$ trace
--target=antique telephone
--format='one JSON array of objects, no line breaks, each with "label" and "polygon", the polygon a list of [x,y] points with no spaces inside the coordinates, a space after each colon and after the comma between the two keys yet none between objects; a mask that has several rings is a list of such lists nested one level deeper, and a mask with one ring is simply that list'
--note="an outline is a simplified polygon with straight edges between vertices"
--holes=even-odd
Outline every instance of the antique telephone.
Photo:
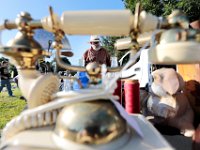
[{"label": "antique telephone", "polygon": [[[140,8],[136,9],[135,16],[129,10],[117,11],[96,11],[64,12],[60,18],[53,13],[50,7],[50,16],[40,20],[33,20],[29,14],[24,12],[19,15],[15,22],[6,20],[0,29],[12,29],[19,28],[19,32],[14,40],[10,42],[8,46],[4,46],[0,47],[0,52],[12,58],[13,62],[18,68],[21,83],[19,85],[23,94],[28,100],[29,109],[23,112],[17,117],[10,121],[3,130],[2,135],[2,140],[1,149],[6,149],[10,147],[17,146],[24,148],[32,148],[37,147],[49,149],[101,149],[130,149],[133,145],[138,148],[143,146],[143,149],[154,148],[159,145],[146,140],[141,131],[134,118],[125,113],[122,107],[115,101],[116,97],[112,95],[116,81],[120,75],[109,81],[105,77],[101,87],[96,86],[99,77],[98,74],[102,73],[103,78],[106,72],[113,72],[125,70],[131,66],[139,56],[141,51],[146,45],[122,68],[118,67],[114,68],[107,68],[94,63],[87,66],[86,68],[77,66],[71,66],[64,64],[60,58],[60,51],[62,48],[62,40],[65,34],[96,34],[118,36],[126,36],[131,35],[132,42],[136,42],[138,33],[148,32],[156,29],[159,27],[165,27],[167,23],[154,16],[145,12],[140,12]],[[49,53],[43,51],[41,46],[33,39],[34,29],[42,28],[55,34],[54,48],[57,50],[56,55],[57,63],[63,68],[70,70],[87,71],[93,84],[89,89],[77,91],[72,91],[63,93],[58,92],[58,77],[52,74],[42,75],[35,70],[34,63],[40,55],[49,55]],[[23,131],[32,130],[37,132],[37,129],[44,132],[44,136],[51,137],[51,139],[47,139],[48,143],[41,144],[37,145],[39,141],[28,142],[25,140],[17,140]],[[142,145],[136,144],[138,140],[146,143]],[[164,146],[169,146],[166,142]]]},{"label": "antique telephone", "polygon": [[[95,148],[102,149],[107,146],[112,146],[115,150],[111,143],[114,142],[117,147],[127,142],[133,135],[137,133],[139,138],[142,134],[137,125],[133,119],[125,120],[127,116],[126,113],[119,113],[118,109],[122,109],[118,103],[114,101],[115,96],[112,96],[113,88],[106,90],[95,86],[99,77],[98,76],[101,71],[101,67],[95,63],[88,64],[87,68],[76,66],[71,66],[64,64],[60,58],[60,51],[62,48],[62,40],[65,34],[60,26],[60,22],[50,7],[50,16],[40,21],[33,20],[29,13],[22,12],[14,22],[6,21],[2,27],[8,29],[13,29],[17,28],[19,31],[14,40],[10,41],[7,46],[2,46],[0,49],[1,53],[11,58],[17,67],[19,74],[19,86],[24,96],[27,100],[29,109],[23,112],[18,116],[9,122],[3,130],[2,135],[2,143],[1,148],[4,149],[14,146],[16,141],[10,143],[9,141],[17,134],[28,129],[41,128],[49,127],[48,130],[51,131],[53,126],[55,127],[52,137],[54,141],[53,149],[65,149],[65,142],[73,144],[68,149],[78,149],[81,147],[85,147],[85,149]],[[42,55],[51,55],[47,52],[44,52],[38,42],[33,37],[34,29],[43,28],[54,33],[55,35],[55,40],[52,44],[57,51],[56,54],[56,59],[59,66],[68,70],[81,71],[87,71],[94,86],[88,89],[79,91],[78,92],[72,91],[64,93],[62,92],[58,92],[58,76],[50,73],[43,75],[35,70],[35,61]],[[118,14],[127,21],[128,17],[129,11],[119,11]],[[105,34],[113,35],[119,27],[110,33],[110,28],[104,25],[102,30],[109,32]],[[115,68],[104,68],[111,72],[115,72],[120,70],[122,68],[119,67]],[[104,13],[109,14],[111,18],[116,19],[113,15],[115,12],[109,11]],[[68,119],[68,123],[63,120],[66,114],[70,115]],[[95,13],[102,19],[104,18],[100,11]],[[74,116],[73,113],[81,113],[81,116]],[[27,144],[20,143],[19,145],[24,148]],[[91,17],[89,12],[84,15]],[[46,148],[52,148],[48,143]],[[75,124],[76,120],[79,120],[79,124]],[[105,18],[110,25],[111,21]],[[68,17],[69,23],[73,22]],[[58,143],[63,140],[64,140],[63,144]],[[32,147],[37,146],[37,144],[33,144]],[[121,35],[124,32],[119,30]],[[56,120],[60,120],[58,124]],[[137,131],[133,128],[138,128]],[[70,26],[66,28],[70,29]],[[75,19],[75,24],[77,24]],[[18,141],[22,142],[23,140]]]}]

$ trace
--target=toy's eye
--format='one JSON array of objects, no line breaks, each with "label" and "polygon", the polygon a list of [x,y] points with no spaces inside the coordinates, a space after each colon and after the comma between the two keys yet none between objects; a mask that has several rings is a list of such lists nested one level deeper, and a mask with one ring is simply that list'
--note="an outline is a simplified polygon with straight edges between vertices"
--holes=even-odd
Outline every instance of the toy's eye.
[{"label": "toy's eye", "polygon": [[164,79],[164,75],[162,73],[160,76],[160,80],[162,81]]},{"label": "toy's eye", "polygon": [[155,78],[156,77],[152,76],[152,82],[154,82]]}]

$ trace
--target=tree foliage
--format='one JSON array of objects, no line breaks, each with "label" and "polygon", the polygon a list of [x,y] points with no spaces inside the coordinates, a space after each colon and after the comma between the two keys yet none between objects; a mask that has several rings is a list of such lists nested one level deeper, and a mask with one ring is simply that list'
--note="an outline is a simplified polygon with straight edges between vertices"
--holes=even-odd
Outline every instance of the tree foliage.
[{"label": "tree foliage", "polygon": [[157,16],[166,16],[170,14],[174,9],[179,9],[183,11],[188,17],[190,21],[191,22],[200,18],[200,4],[198,0],[122,0],[124,3],[125,7],[129,9],[134,13],[135,6],[137,2],[140,2],[143,10],[144,10]]},{"label": "tree foliage", "polygon": [[[107,50],[111,56],[112,58],[112,56],[116,56],[118,59],[118,60],[127,52],[125,51],[119,51],[115,49],[114,44],[115,43],[117,39],[122,38],[124,37],[117,37],[105,36],[107,37],[102,37],[102,43],[103,47],[107,49]],[[125,60],[126,61],[129,59]]]}]

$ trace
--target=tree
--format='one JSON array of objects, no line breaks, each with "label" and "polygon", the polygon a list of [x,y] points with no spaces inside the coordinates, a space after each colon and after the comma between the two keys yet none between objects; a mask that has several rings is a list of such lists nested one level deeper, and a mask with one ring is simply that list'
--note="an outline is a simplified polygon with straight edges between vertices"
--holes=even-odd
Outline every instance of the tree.
[{"label": "tree", "polygon": [[146,11],[153,14],[157,16],[161,16],[163,13],[163,9],[160,8],[163,8],[163,3],[161,3],[161,0],[141,0],[143,1],[137,0],[121,0],[124,1],[124,4],[126,8],[131,10],[134,14],[135,10],[135,7],[138,2],[140,2],[142,4],[142,8]]},{"label": "tree", "polygon": [[179,9],[183,11],[188,17],[190,21],[191,22],[200,18],[200,5],[199,1],[195,0],[141,0],[122,0],[124,3],[125,7],[129,9],[133,12],[134,12],[135,6],[137,2],[140,2],[143,9],[144,10],[153,14],[153,15],[160,16],[166,16],[170,14],[174,9]]},{"label": "tree", "polygon": [[[119,60],[126,52],[127,51],[119,51],[115,49],[114,44],[115,43],[117,39],[124,38],[122,37],[118,37],[104,36],[106,37],[102,37],[102,43],[103,47],[107,49],[107,50],[111,56],[111,57],[114,56],[118,58],[118,62]],[[124,59],[124,62],[127,62],[128,60],[129,59]]]}]

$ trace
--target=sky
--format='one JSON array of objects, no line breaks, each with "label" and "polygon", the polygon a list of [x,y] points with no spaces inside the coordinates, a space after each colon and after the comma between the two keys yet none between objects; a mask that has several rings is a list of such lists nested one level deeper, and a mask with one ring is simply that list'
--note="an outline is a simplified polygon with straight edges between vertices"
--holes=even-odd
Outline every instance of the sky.
[{"label": "sky", "polygon": [[[0,11],[0,21],[2,24],[5,19],[12,20],[14,20],[21,11],[24,11],[29,12],[34,19],[41,19],[47,16],[49,16],[49,6],[53,6],[53,11],[60,16],[61,16],[64,11],[89,10],[121,10],[125,9],[122,0],[7,0],[5,1],[1,0],[0,5],[1,6]],[[86,49],[88,49],[90,46],[88,42],[90,37],[89,35],[85,36],[81,35],[66,35],[69,40],[74,56],[70,58],[69,59],[72,64],[77,65],[78,65],[78,61],[82,56]],[[15,36],[16,32],[12,31],[3,31],[2,35],[1,36],[2,43],[4,44]]]}]

